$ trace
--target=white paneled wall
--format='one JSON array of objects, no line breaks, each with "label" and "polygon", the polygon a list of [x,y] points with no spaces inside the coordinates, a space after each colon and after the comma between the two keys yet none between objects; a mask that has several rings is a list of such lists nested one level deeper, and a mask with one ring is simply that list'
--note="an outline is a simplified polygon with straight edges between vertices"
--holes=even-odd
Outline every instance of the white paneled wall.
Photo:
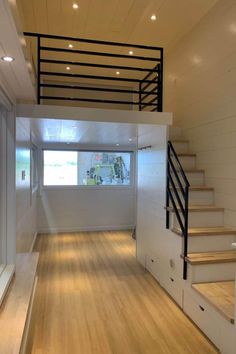
[{"label": "white paneled wall", "polygon": [[31,195],[30,175],[30,147],[31,143],[30,130],[30,122],[26,119],[20,119],[18,118],[16,122],[16,209],[17,231],[17,240],[16,242],[17,252],[29,252],[31,248],[37,229],[36,221],[37,203],[37,198],[36,193],[32,194]]},{"label": "white paneled wall", "polygon": [[236,2],[232,0],[218,1],[211,11],[198,23],[188,35],[183,38],[175,49],[167,56],[166,60],[165,111],[174,111],[174,124],[183,128],[184,136],[190,140],[190,149],[197,153],[197,167],[205,170],[206,184],[215,187],[215,203],[225,208],[225,223],[232,226],[236,226],[236,105],[236,65]]},{"label": "white paneled wall", "polygon": [[97,230],[122,229],[133,228],[134,224],[135,196],[135,188],[124,188],[120,187],[114,188],[88,188],[76,188],[72,189],[64,188],[50,188],[42,190],[41,195],[38,199],[38,228],[39,232],[55,232],[89,230],[87,231]]},{"label": "white paneled wall", "polygon": [[170,231],[165,229],[165,212],[164,208],[165,204],[166,166],[166,150],[167,126],[148,126],[145,130],[139,129],[138,145],[140,149],[151,144],[151,148],[139,150],[137,172],[138,176],[137,193],[137,258],[170,293],[179,304],[182,305],[182,282],[181,278],[182,272],[182,261],[180,257],[182,247],[181,242],[181,238],[177,236]]}]

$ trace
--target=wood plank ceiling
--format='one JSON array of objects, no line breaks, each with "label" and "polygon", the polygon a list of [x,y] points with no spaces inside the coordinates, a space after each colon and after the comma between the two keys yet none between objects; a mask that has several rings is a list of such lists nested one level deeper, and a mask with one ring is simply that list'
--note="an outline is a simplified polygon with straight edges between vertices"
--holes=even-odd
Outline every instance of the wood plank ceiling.
[{"label": "wood plank ceiling", "polygon": [[[72,8],[73,0],[17,0],[17,5],[22,19],[24,31],[44,33],[65,36],[79,37],[92,39],[161,46],[167,51],[171,49],[183,35],[187,33],[210,9],[218,0],[93,0],[74,0],[80,6],[76,11]],[[94,63],[98,62],[103,64],[140,66],[152,69],[155,63],[141,63],[134,60],[82,56],[62,53],[47,53],[47,59],[70,60]],[[112,70],[72,66],[70,72],[75,74],[106,75],[116,76],[116,69]],[[42,68],[47,71],[59,71],[66,72],[66,65],[56,64],[43,64]],[[72,42],[73,49],[98,50],[98,46],[76,42]],[[120,71],[120,77],[131,77],[139,79],[145,76],[145,73]],[[68,48],[69,42],[43,40],[45,45]],[[106,47],[99,50],[128,54],[131,48],[114,48]],[[142,50],[132,49],[135,55],[145,55]],[[149,16],[156,13],[157,21],[151,21]],[[70,79],[70,82],[84,82],[84,79]],[[132,84],[117,81],[117,85],[123,86]],[[35,42],[31,39],[31,46],[35,54]],[[86,84],[93,84],[92,80],[86,80]],[[61,80],[61,78],[54,78],[53,80]],[[100,81],[104,85],[109,83]],[[45,77],[45,81],[50,79]]]}]

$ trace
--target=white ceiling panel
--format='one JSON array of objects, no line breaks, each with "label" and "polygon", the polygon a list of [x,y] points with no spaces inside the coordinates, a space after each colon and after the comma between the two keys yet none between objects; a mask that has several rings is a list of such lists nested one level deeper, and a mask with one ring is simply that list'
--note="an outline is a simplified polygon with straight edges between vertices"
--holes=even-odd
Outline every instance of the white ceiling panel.
[{"label": "white ceiling panel", "polygon": [[109,123],[76,121],[70,120],[48,119],[32,119],[31,122],[32,133],[36,140],[39,144],[43,143],[56,144],[58,143],[88,145],[103,145],[118,146],[115,144],[120,144],[120,146],[128,146],[132,147],[136,145],[137,125],[132,124]]}]

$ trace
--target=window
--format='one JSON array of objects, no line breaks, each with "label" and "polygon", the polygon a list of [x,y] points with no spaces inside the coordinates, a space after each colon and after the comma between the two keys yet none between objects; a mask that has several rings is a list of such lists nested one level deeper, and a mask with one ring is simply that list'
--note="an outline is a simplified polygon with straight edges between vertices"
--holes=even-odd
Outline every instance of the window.
[{"label": "window", "polygon": [[100,152],[90,151],[58,151],[44,150],[44,186],[61,185],[67,186],[72,185],[85,185],[89,186],[102,185],[131,185],[131,153],[127,152],[108,152],[104,151]]},{"label": "window", "polygon": [[77,165],[78,167],[77,155],[78,153],[74,151],[44,151],[44,185],[77,185],[78,175],[78,170]]}]

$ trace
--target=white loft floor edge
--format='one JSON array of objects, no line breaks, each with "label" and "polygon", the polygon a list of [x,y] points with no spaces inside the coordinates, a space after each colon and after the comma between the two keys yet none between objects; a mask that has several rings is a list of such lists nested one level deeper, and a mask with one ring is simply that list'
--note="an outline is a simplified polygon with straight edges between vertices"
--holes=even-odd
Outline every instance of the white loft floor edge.
[{"label": "white loft floor edge", "polygon": [[15,271],[15,265],[11,264],[6,266],[1,274],[0,279],[0,305],[1,305],[5,295],[6,295],[6,293],[10,284]]},{"label": "white loft floor edge", "polygon": [[149,112],[143,111],[121,110],[95,108],[73,107],[64,106],[48,105],[17,104],[16,109],[16,117],[33,118],[62,119],[103,122],[125,123],[138,124],[150,124],[167,125],[171,125],[173,120],[173,114],[170,112]]}]

